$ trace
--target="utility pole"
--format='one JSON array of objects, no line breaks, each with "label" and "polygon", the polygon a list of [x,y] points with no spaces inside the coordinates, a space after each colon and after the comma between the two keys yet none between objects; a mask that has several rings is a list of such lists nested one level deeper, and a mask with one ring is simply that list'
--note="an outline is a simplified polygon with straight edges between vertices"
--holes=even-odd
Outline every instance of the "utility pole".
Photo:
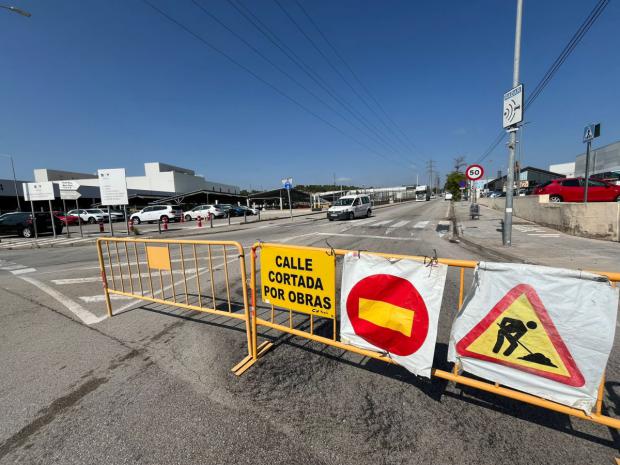
[{"label": "utility pole", "polygon": [[434,161],[433,159],[432,159],[430,159],[427,164],[427,168],[429,173],[429,186],[432,190],[433,179]]},{"label": "utility pole", "polygon": [[[515,161],[516,135],[516,127],[510,130],[508,170],[507,175],[507,185],[505,214],[503,230],[503,246],[511,246],[512,224],[513,196]],[[513,72],[513,88],[519,86],[520,52],[521,44],[521,30],[522,18],[523,0],[517,0],[516,26],[515,31],[514,51]]]},{"label": "utility pole", "polygon": [[466,166],[465,157],[463,156],[459,156],[454,159],[454,171],[456,172],[460,172],[461,168],[465,167]]}]

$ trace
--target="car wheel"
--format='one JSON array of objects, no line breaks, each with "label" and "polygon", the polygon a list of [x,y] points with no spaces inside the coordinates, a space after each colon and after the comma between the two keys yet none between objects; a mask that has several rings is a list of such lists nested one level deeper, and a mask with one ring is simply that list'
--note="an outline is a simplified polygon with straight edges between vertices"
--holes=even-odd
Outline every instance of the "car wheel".
[{"label": "car wheel", "polygon": [[550,196],[550,202],[552,202],[557,203],[562,202],[562,198],[558,195],[554,195]]},{"label": "car wheel", "polygon": [[163,222],[167,220],[169,223],[170,221],[170,220],[166,215],[162,215],[160,218],[160,221]]},{"label": "car wheel", "polygon": [[30,238],[34,235],[34,231],[30,227],[26,227],[21,231],[21,235],[25,238]]},{"label": "car wheel", "polygon": [[94,224],[96,223],[96,219],[93,217],[89,217],[88,219],[88,223],[90,224]]},{"label": "car wheel", "polygon": [[620,202],[620,195],[616,198],[616,202]]},{"label": "car wheel", "polygon": [[192,220],[192,217],[189,215],[185,215],[185,221],[189,222],[190,221]]},{"label": "car wheel", "polygon": [[133,224],[139,225],[141,222],[140,218],[138,217],[133,217],[132,220],[133,220]]},{"label": "car wheel", "polygon": [[366,216],[367,218],[371,217],[372,213],[371,209],[368,209],[367,212]]},{"label": "car wheel", "polygon": [[348,215],[348,219],[351,220],[355,219],[354,218],[354,213],[352,212],[351,211]]}]

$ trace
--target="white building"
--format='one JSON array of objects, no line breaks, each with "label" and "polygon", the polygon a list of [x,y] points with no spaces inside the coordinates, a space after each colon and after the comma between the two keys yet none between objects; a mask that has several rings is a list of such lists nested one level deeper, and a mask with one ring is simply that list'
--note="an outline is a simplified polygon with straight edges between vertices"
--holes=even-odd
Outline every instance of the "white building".
[{"label": "white building", "polygon": [[555,164],[549,165],[548,171],[556,173],[561,174],[569,178],[575,177],[575,162],[568,162],[566,163]]},{"label": "white building", "polygon": [[[129,190],[147,193],[151,192],[177,194],[202,190],[232,194],[239,194],[239,186],[224,184],[206,180],[201,176],[197,176],[192,170],[158,162],[144,163],[145,174],[141,176],[126,176],[126,183]],[[88,174],[48,169],[34,169],[35,182],[74,180],[83,186],[99,187],[99,182],[96,174]]]}]

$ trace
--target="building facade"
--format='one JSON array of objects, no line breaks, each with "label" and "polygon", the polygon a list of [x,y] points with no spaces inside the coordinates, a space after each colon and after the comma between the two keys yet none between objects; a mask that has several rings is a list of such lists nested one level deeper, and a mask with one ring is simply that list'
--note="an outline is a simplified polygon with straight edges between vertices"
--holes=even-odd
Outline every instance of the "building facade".
[{"label": "building facade", "polygon": [[[590,163],[589,170],[592,177],[618,183],[620,180],[620,141],[598,148],[592,148],[590,155]],[[576,156],[575,167],[575,175],[585,177],[586,153]]]}]

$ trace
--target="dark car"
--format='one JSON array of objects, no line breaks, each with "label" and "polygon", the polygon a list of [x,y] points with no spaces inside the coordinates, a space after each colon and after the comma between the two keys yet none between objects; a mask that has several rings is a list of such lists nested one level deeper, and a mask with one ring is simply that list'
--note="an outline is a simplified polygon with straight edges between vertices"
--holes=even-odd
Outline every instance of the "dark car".
[{"label": "dark car", "polygon": [[232,216],[230,217],[238,216],[242,216],[244,215],[244,211],[242,208],[235,205],[227,204],[218,204],[217,207],[218,207],[224,212],[226,216]]},{"label": "dark car", "polygon": [[[16,212],[12,213],[7,213],[0,216],[0,234],[15,234],[27,238],[34,237],[35,233],[35,226],[33,223],[32,214],[25,212]],[[49,212],[35,212],[36,229],[38,234],[53,232],[51,219]],[[63,231],[63,222],[54,216],[54,222],[57,235]]]}]

